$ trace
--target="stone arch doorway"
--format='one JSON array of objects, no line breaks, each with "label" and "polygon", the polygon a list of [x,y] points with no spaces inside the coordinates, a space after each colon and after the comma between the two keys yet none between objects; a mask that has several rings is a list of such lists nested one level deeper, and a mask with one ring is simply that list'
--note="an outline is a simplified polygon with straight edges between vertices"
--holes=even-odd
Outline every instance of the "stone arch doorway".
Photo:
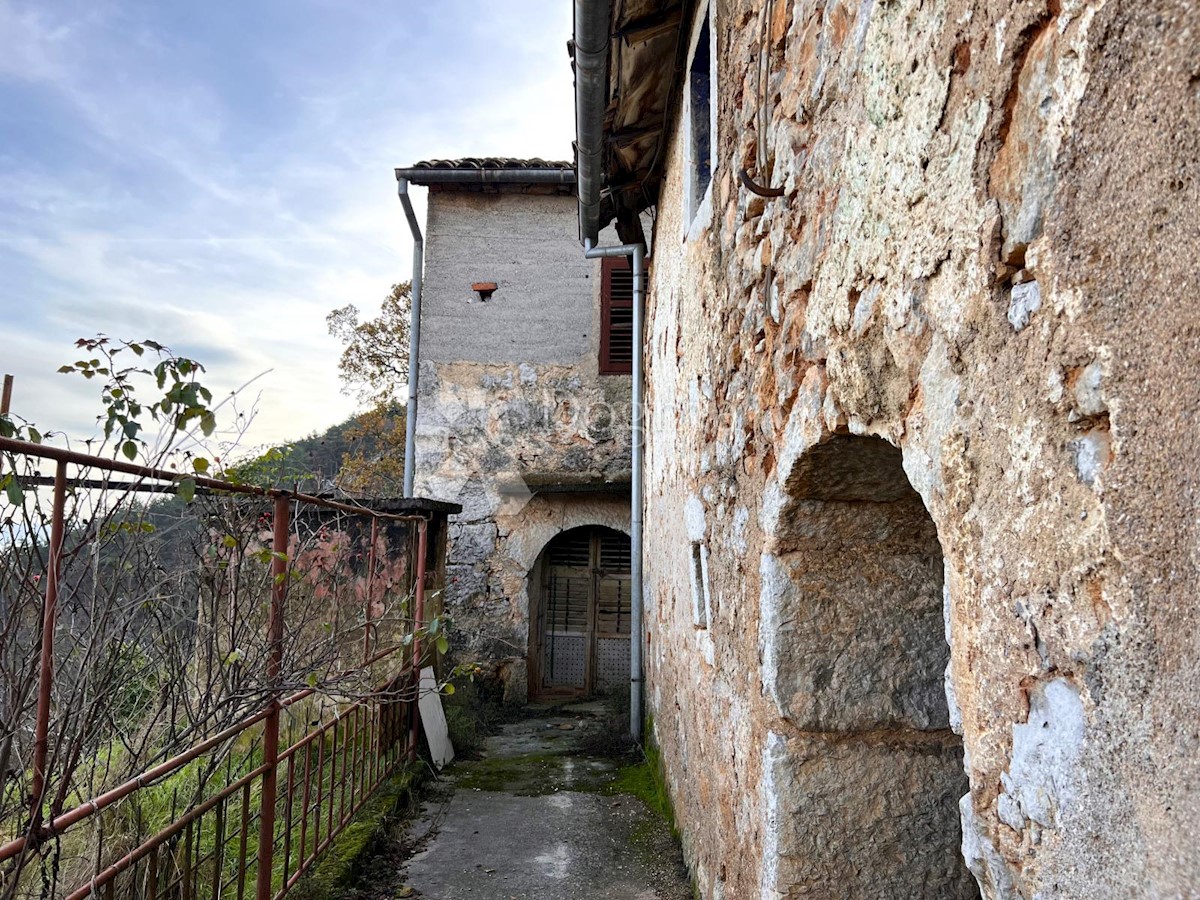
[{"label": "stone arch doorway", "polygon": [[601,526],[583,526],[564,531],[548,542],[530,573],[530,594],[536,610],[530,629],[529,677],[530,693],[535,699],[589,697],[598,691],[628,685],[630,657],[630,538],[620,531]]},{"label": "stone arch doorway", "polygon": [[764,566],[764,576],[776,585],[775,607],[763,635],[773,664],[765,680],[787,726],[773,736],[769,764],[781,818],[776,882],[782,896],[814,896],[975,898],[979,892],[962,859],[958,803],[969,787],[963,770],[961,738],[952,731],[943,678],[949,658],[943,619],[943,557],[935,525],[904,473],[900,449],[879,439],[838,434],[814,446],[798,459],[783,485],[787,497],[778,520],[772,567]]}]

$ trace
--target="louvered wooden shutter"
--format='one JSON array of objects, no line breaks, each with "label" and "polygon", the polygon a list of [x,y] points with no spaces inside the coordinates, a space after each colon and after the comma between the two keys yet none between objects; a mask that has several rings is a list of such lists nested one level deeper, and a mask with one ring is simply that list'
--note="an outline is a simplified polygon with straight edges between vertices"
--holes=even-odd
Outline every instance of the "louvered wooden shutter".
[{"label": "louvered wooden shutter", "polygon": [[601,532],[599,536],[599,566],[602,577],[598,580],[597,613],[597,630],[602,634],[628,635],[630,630],[631,598],[630,587],[631,559],[631,545],[628,537],[622,534]]},{"label": "louvered wooden shutter", "polygon": [[600,374],[630,374],[632,370],[633,348],[633,294],[632,273],[628,257],[607,257],[602,259],[601,278],[601,330],[599,370]]},{"label": "louvered wooden shutter", "polygon": [[548,546],[548,629],[553,632],[580,633],[588,630],[589,600],[592,579],[590,535],[585,531],[564,534]]}]

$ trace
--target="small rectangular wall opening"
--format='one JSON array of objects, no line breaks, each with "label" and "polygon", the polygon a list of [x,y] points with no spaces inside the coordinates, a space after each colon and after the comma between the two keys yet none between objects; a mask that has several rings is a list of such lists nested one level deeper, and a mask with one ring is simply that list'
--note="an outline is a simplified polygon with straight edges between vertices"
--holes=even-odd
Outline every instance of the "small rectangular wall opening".
[{"label": "small rectangular wall opening", "polygon": [[691,559],[693,622],[694,626],[701,629],[709,628],[710,610],[708,575],[708,560],[707,549],[701,541],[691,543]]},{"label": "small rectangular wall opening", "polygon": [[695,168],[696,188],[695,197],[702,197],[711,181],[711,142],[710,109],[711,102],[710,29],[709,17],[706,12],[689,70],[689,98],[691,106],[691,137],[693,164]]}]

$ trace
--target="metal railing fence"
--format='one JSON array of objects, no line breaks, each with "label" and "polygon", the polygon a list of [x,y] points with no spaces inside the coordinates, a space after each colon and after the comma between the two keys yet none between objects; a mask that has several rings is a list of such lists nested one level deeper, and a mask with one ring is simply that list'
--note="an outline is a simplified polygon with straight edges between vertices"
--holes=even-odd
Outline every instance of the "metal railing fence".
[{"label": "metal railing fence", "polygon": [[[173,471],[0,437],[0,473],[26,487],[8,490],[0,518],[0,702],[5,718],[0,746],[0,898],[281,898],[308,871],[373,794],[417,751],[417,695],[429,565],[428,516],[378,512],[344,501]],[[136,498],[149,489],[165,491],[168,499],[141,503]],[[187,499],[169,497],[187,481]]]}]

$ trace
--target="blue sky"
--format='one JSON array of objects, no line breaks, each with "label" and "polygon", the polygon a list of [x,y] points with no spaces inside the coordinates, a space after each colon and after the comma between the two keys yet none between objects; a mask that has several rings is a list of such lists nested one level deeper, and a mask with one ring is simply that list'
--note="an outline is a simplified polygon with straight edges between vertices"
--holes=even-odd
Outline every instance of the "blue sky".
[{"label": "blue sky", "polygon": [[246,443],[257,445],[298,437],[344,418],[354,406],[341,392],[335,367],[340,348],[326,333],[325,313],[350,301],[371,313],[394,282],[409,277],[411,248],[391,169],[425,158],[476,155],[569,157],[573,110],[568,56],[572,7],[564,0],[470,0],[363,2],[356,0],[141,0],[0,0],[0,228],[0,371],[16,375],[14,410],[44,427],[90,435],[99,403],[95,384],[55,373],[59,365],[74,360],[73,339],[96,334],[155,339],[207,365],[213,389],[227,391],[270,369],[246,394],[260,409]]}]

